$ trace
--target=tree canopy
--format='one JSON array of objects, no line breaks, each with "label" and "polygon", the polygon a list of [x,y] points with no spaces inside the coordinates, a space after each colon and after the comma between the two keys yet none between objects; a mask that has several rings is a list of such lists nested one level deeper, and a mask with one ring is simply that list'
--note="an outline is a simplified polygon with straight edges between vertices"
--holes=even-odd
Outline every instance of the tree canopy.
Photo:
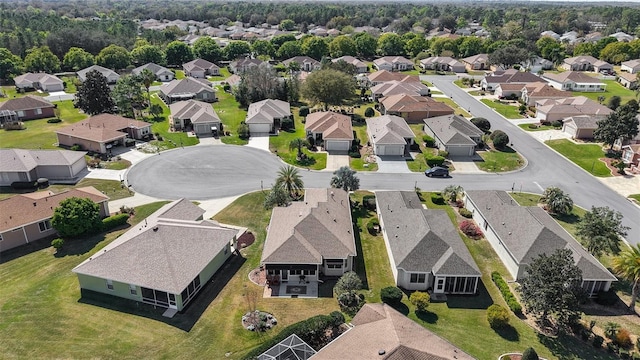
[{"label": "tree canopy", "polygon": [[615,141],[621,138],[628,139],[632,138],[638,134],[638,130],[639,122],[637,117],[638,107],[638,103],[634,100],[630,100],[627,104],[617,107],[615,111],[605,117],[604,119],[597,122],[597,127],[594,132],[594,138],[599,141],[601,141],[608,145],[612,148]]},{"label": "tree canopy", "polygon": [[591,254],[597,257],[604,253],[609,254],[618,254],[620,250],[621,237],[625,237],[630,227],[622,226],[622,219],[623,217],[621,213],[608,207],[598,207],[592,206],[591,211],[587,212],[582,219],[577,225],[577,234],[583,244]]},{"label": "tree canopy", "polygon": [[127,49],[118,45],[112,44],[101,50],[99,54],[96,57],[96,63],[101,66],[111,69],[118,70],[124,69],[131,64],[131,56]]},{"label": "tree canopy", "polygon": [[313,103],[322,104],[325,108],[330,105],[340,105],[355,96],[356,84],[353,76],[347,74],[333,69],[322,69],[311,73],[303,83],[301,91],[304,97]]},{"label": "tree canopy", "polygon": [[135,48],[131,52],[131,57],[134,64],[139,65],[143,65],[149,63],[154,63],[160,65],[166,65],[165,54],[159,46],[146,44]]},{"label": "tree canopy", "polygon": [[542,197],[541,198],[541,202],[546,205],[546,210],[551,213],[561,215],[566,215],[571,213],[573,209],[573,201],[569,195],[563,192],[560,188],[551,186],[545,189]]},{"label": "tree canopy", "polygon": [[100,231],[102,223],[101,221],[99,205],[87,198],[71,197],[60,202],[59,206],[55,208],[51,222],[52,227],[56,230],[61,237],[75,237],[86,234],[94,233]]},{"label": "tree canopy", "polygon": [[64,55],[63,62],[63,66],[66,70],[77,71],[86,68],[95,64],[95,59],[93,55],[83,49],[77,47],[73,47]]},{"label": "tree canopy", "polygon": [[174,66],[179,66],[192,60],[193,60],[193,53],[190,47],[186,44],[180,41],[173,41],[167,45],[165,50],[166,56],[166,64]]},{"label": "tree canopy", "polygon": [[83,110],[86,114],[93,115],[104,113],[112,113],[114,110],[115,104],[111,96],[111,92],[107,83],[107,79],[98,70],[94,70],[87,73],[85,81],[79,86],[73,105]]},{"label": "tree canopy", "polygon": [[60,70],[60,61],[58,57],[52,53],[48,46],[42,46],[33,48],[27,51],[24,62],[27,71],[34,72],[43,72],[52,73],[56,72]]},{"label": "tree canopy", "polygon": [[634,244],[636,245],[624,249],[620,254],[613,259],[613,271],[619,276],[631,282],[632,286],[632,294],[629,307],[631,311],[635,312],[635,305],[640,289],[640,244]]},{"label": "tree canopy", "polygon": [[333,172],[333,176],[330,183],[331,187],[340,188],[347,192],[351,191],[355,191],[359,189],[359,179],[355,175],[357,172],[351,169],[347,166],[344,166]]}]

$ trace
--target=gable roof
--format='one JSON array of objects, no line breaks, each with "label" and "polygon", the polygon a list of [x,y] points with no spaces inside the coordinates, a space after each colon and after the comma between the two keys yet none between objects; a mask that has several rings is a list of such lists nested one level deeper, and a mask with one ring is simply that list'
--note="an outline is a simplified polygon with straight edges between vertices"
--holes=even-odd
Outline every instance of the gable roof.
[{"label": "gable roof", "polygon": [[395,72],[391,72],[387,70],[379,70],[375,72],[367,75],[368,80],[372,82],[379,82],[398,81],[402,82],[407,81],[420,82],[419,77],[414,75],[408,75],[401,73]]},{"label": "gable roof", "polygon": [[367,67],[367,64],[356,58],[352,56],[344,56],[333,59],[332,58],[332,62],[336,63],[342,60],[349,64],[356,66],[356,68]]},{"label": "gable roof", "polygon": [[[351,322],[355,326],[320,350],[311,359],[316,360],[333,360],[337,359],[364,360],[378,359],[383,360],[471,360],[475,358],[405,316],[387,304],[375,303],[367,303],[360,309]],[[384,351],[383,355],[379,355],[379,351]]]},{"label": "gable roof", "polygon": [[187,71],[200,70],[219,69],[219,67],[215,64],[206,60],[199,58],[183,64],[183,68]]},{"label": "gable roof", "polygon": [[343,189],[306,189],[304,201],[295,201],[286,207],[275,207],[272,212],[270,223],[261,258],[261,263],[310,264],[321,264],[324,259],[342,259],[356,255],[356,250],[351,217],[349,197]]},{"label": "gable roof", "polygon": [[217,114],[211,104],[195,100],[188,100],[186,101],[181,101],[173,103],[169,105],[170,111],[173,118],[184,119],[191,119],[192,124],[218,122],[221,122]]},{"label": "gable roof", "polygon": [[545,82],[536,82],[534,83],[529,83],[524,86],[523,90],[526,88],[529,97],[545,97],[549,98],[556,97],[570,97],[572,92],[557,89],[549,85]]},{"label": "gable roof", "polygon": [[597,124],[598,121],[601,120],[600,118],[587,115],[578,115],[576,116],[568,117],[563,120],[564,123],[571,122],[575,124],[578,129],[594,129],[594,130],[598,127]]},{"label": "gable roof", "polygon": [[372,93],[376,95],[380,94],[383,96],[388,96],[400,94],[421,95],[427,95],[429,92],[429,88],[425,85],[420,82],[414,81],[409,82],[401,81],[393,80],[395,81],[384,82],[374,86],[370,89]]},{"label": "gable roof", "polygon": [[426,66],[428,65],[437,64],[447,64],[451,66],[465,66],[459,61],[451,57],[447,57],[435,56],[436,57],[431,57],[420,60],[420,63]]},{"label": "gable roof", "polygon": [[413,62],[409,60],[402,56],[385,56],[374,60],[373,63],[377,65],[381,65],[387,63],[394,64],[398,63],[411,64],[412,66]]},{"label": "gable roof", "polygon": [[590,64],[594,64],[598,61],[600,61],[598,59],[592,56],[588,55],[579,55],[581,56],[577,56],[564,59],[564,63],[571,65],[578,64],[582,64],[586,63]]},{"label": "gable roof", "polygon": [[165,205],[147,218],[145,222],[136,225],[108,245],[73,269],[74,273],[87,275],[140,286],[176,294],[180,294],[193,280],[233,239],[238,234],[238,230],[227,227],[210,220],[196,220],[201,211],[189,208],[198,207],[182,198]]},{"label": "gable roof", "polygon": [[406,94],[397,94],[381,98],[379,101],[384,107],[386,111],[401,112],[431,111],[446,112],[454,113],[454,110],[446,104],[435,100],[430,97],[426,97]]},{"label": "gable roof", "polygon": [[481,276],[480,271],[445,211],[425,209],[414,191],[377,191],[376,200],[394,262],[393,266],[403,269],[408,272],[431,272],[437,275],[462,276]]},{"label": "gable roof", "polygon": [[245,122],[248,124],[261,124],[259,123],[273,124],[275,119],[281,119],[291,116],[290,103],[276,99],[266,99],[250,104],[247,111],[247,117]]},{"label": "gable roof", "polygon": [[351,118],[350,116],[344,115],[329,111],[324,111],[322,112],[317,112],[307,115],[305,123],[305,130],[314,133],[322,133],[323,139],[350,140],[353,140],[353,132]]},{"label": "gable roof", "polygon": [[509,69],[502,72],[495,72],[493,75],[484,77],[487,83],[526,83],[541,82],[545,82],[547,81],[534,74],[530,72],[519,71],[515,69]]},{"label": "gable roof", "polygon": [[86,75],[90,72],[95,70],[99,72],[105,77],[108,79],[111,77],[114,77],[119,78],[119,75],[114,71],[110,69],[108,69],[98,65],[93,65],[89,67],[88,67],[77,72],[78,78],[82,81],[86,80]]},{"label": "gable roof", "polygon": [[462,62],[470,64],[477,63],[477,62],[482,63],[488,63],[488,54],[479,54],[471,56],[461,59]]},{"label": "gable roof", "polygon": [[535,206],[520,206],[506,191],[479,191],[465,191],[468,198],[489,224],[507,250],[518,264],[528,264],[541,254],[551,255],[556,249],[568,249],[572,251],[575,262],[583,272],[583,280],[617,280],[614,276],[588,252],[542,208]]},{"label": "gable roof", "polygon": [[13,149],[0,149],[0,172],[20,172],[29,171],[38,166],[71,165],[83,158],[86,153],[81,151],[59,150],[35,150]]},{"label": "gable roof", "polygon": [[203,92],[216,93],[211,87],[211,83],[205,79],[200,79],[189,77],[187,77],[179,80],[175,79],[167,83],[162,84],[160,87],[160,91],[164,94],[170,96],[182,95],[191,94],[195,94],[205,91]]},{"label": "gable roof", "polygon": [[148,63],[146,64],[133,69],[132,73],[136,75],[140,74],[144,70],[146,69],[150,71],[157,76],[162,74],[165,73],[172,73],[172,71],[165,67],[158,65],[154,63]]},{"label": "gable roof", "polygon": [[25,97],[12,98],[0,103],[0,110],[22,111],[27,110],[42,108],[51,108],[56,107],[52,103],[42,97],[38,96],[30,95],[23,96]]},{"label": "gable roof", "polygon": [[15,77],[13,82],[17,85],[23,83],[31,83],[38,82],[42,84],[63,84],[63,81],[56,76],[45,73],[30,73],[30,72]]},{"label": "gable roof", "polygon": [[123,117],[118,115],[110,114],[98,114],[76,123],[59,129],[55,131],[58,134],[66,135],[79,138],[100,142],[115,140],[127,136],[126,132],[122,132],[122,130],[130,127],[139,129],[152,126],[150,123]]},{"label": "gable roof", "polygon": [[258,66],[264,63],[266,63],[265,62],[259,59],[245,58],[241,59],[238,59],[231,62],[230,65],[231,67],[238,68],[253,66]]},{"label": "gable roof", "polygon": [[640,67],[640,59],[635,59],[631,60],[625,61],[621,63],[621,66],[626,66],[631,68],[635,68]]},{"label": "gable roof", "polygon": [[371,137],[374,144],[393,144],[406,145],[406,141],[405,138],[413,138],[415,135],[404,119],[401,117],[393,115],[385,115],[366,119],[367,131]]},{"label": "gable roof", "polygon": [[472,137],[480,137],[484,134],[482,131],[469,121],[457,115],[447,115],[424,119],[424,122],[445,145],[476,145],[475,141],[470,138]]},{"label": "gable roof", "polygon": [[561,73],[556,74],[550,73],[544,73],[542,76],[547,79],[555,81],[561,83],[565,83],[571,81],[577,83],[581,83],[602,84],[601,80],[590,76],[582,72],[574,71],[566,71]]},{"label": "gable roof", "polygon": [[87,198],[97,203],[108,201],[108,197],[93,187],[84,187],[67,190],[56,194],[50,191],[44,191],[27,194],[16,195],[6,199],[0,200],[0,233],[21,227],[25,225],[52,218],[54,209],[64,200],[72,197]]},{"label": "gable roof", "polygon": [[611,113],[613,111],[607,107],[589,99],[583,96],[576,97],[572,97],[559,99],[543,99],[536,102],[536,110],[547,114],[554,113],[577,115],[585,114],[586,115],[594,115],[605,116]]},{"label": "gable roof", "polygon": [[286,66],[293,62],[297,63],[297,64],[301,65],[305,63],[309,63],[313,65],[314,66],[320,66],[320,62],[308,56],[296,56],[283,61],[281,62]]}]

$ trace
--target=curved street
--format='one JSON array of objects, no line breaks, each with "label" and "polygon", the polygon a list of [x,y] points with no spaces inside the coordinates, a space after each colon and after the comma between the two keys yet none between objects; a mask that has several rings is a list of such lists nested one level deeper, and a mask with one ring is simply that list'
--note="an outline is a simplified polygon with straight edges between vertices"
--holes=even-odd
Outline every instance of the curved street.
[{"label": "curved street", "polygon": [[[607,206],[621,212],[624,217],[623,224],[632,228],[628,233],[627,239],[631,244],[640,243],[640,208],[602,183],[594,177],[550,149],[453,84],[454,76],[421,76],[474,115],[486,118],[492,123],[492,129],[504,130],[511,139],[512,147],[528,160],[528,166],[518,171],[502,174],[452,174],[452,178],[444,179],[427,178],[422,173],[404,174],[394,174],[362,172],[358,173],[361,188],[371,190],[413,190],[415,186],[427,191],[441,190],[452,183],[467,189],[480,190],[510,190],[539,193],[549,186],[557,186],[568,192],[576,204],[587,209],[593,206]],[[198,146],[164,152],[160,155],[151,157],[133,166],[126,174],[127,183],[138,193],[164,199],[176,199],[182,197],[193,200],[215,199],[238,195],[257,190],[270,188],[283,161],[273,154],[257,149],[244,146],[214,145],[210,146]],[[300,170],[306,187],[328,187],[332,172]]]}]

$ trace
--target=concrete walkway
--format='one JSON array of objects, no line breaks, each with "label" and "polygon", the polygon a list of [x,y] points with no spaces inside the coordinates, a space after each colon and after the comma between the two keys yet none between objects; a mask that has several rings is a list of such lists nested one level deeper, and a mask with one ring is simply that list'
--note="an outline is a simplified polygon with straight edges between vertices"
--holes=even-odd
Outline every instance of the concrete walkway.
[{"label": "concrete walkway", "polygon": [[265,136],[254,136],[250,137],[247,145],[246,146],[255,148],[263,150],[269,152],[269,136],[267,135]]}]

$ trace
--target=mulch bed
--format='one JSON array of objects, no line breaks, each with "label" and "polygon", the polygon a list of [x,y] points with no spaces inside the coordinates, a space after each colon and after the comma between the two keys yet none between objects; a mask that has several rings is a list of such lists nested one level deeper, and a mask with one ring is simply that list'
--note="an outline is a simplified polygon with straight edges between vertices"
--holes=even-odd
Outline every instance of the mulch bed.
[{"label": "mulch bed", "polygon": [[600,158],[599,160],[606,164],[606,165],[611,172],[611,175],[614,176],[624,176],[621,174],[619,174],[618,170],[616,167],[612,166],[612,162],[616,161],[616,159],[610,158]]},{"label": "mulch bed", "polygon": [[237,243],[238,248],[242,249],[248,246],[249,246],[255,242],[255,235],[251,232],[247,231],[242,235],[238,238]]}]

